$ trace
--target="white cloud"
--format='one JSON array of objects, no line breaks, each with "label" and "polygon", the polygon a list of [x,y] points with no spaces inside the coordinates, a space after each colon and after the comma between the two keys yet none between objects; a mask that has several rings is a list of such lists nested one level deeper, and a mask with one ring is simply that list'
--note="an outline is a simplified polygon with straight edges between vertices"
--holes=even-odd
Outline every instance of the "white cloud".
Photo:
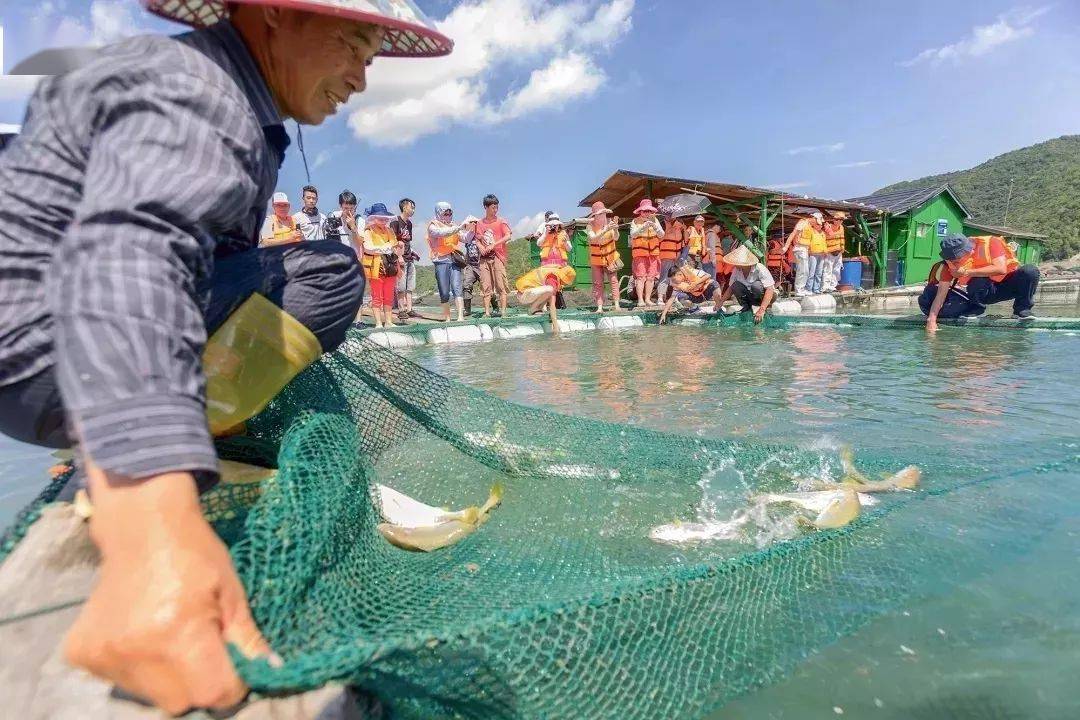
[{"label": "white cloud", "polygon": [[808,187],[811,183],[808,181],[794,181],[796,182],[776,183],[767,183],[760,186],[766,189],[784,190]]},{"label": "white cloud", "polygon": [[94,0],[90,3],[88,18],[84,19],[69,11],[65,3],[46,0],[36,10],[30,21],[32,28],[53,28],[46,43],[46,47],[83,46],[89,45],[96,46],[109,44],[130,36],[149,31],[142,24],[144,17],[137,4],[128,0]]},{"label": "white cloud", "polygon": [[1052,7],[1046,6],[1037,8],[1020,8],[998,16],[995,23],[974,27],[968,36],[954,43],[940,47],[927,49],[908,60],[898,63],[902,66],[908,67],[927,62],[935,65],[945,61],[959,61],[982,56],[1001,46],[1034,35],[1034,28],[1030,26],[1033,21],[1048,12]]},{"label": "white cloud", "polygon": [[534,215],[522,217],[513,227],[513,238],[519,238],[524,237],[533,233],[544,221],[544,212],[540,212]]},{"label": "white cloud", "polygon": [[[570,101],[590,96],[603,86],[606,76],[595,59],[630,30],[634,0],[572,0],[558,4],[529,0],[473,0],[458,6],[437,26],[456,42],[454,53],[446,57],[421,61],[406,59],[379,58],[373,66],[368,90],[350,103],[349,125],[358,137],[379,146],[403,146],[455,124],[490,126],[561,106]],[[507,73],[529,73],[523,84],[496,89],[495,77]]]},{"label": "white cloud", "polygon": [[834,168],[846,169],[868,167],[877,164],[877,161],[871,161],[868,160],[864,161],[856,161],[837,164],[833,165]]},{"label": "white cloud", "polygon": [[842,150],[846,147],[844,142],[836,142],[836,143],[806,146],[802,146],[790,149],[787,152],[788,155],[794,155],[814,153],[834,153]]}]

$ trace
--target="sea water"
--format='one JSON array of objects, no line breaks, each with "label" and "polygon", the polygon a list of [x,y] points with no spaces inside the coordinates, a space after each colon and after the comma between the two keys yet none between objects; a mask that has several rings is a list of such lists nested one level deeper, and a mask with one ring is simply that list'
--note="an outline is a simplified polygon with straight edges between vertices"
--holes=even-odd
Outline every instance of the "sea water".
[{"label": "sea water", "polygon": [[[573,414],[675,433],[792,445],[826,456],[847,444],[860,451],[916,458],[931,474],[935,463],[953,459],[995,471],[1034,466],[1041,457],[1071,446],[1080,452],[1080,336],[1063,332],[995,331],[945,327],[935,337],[912,329],[881,330],[822,326],[794,326],[789,329],[670,327],[530,338],[478,345],[412,348],[406,355],[424,366],[510,400]],[[1062,718],[1080,718],[1080,697],[1072,680],[1080,675],[1080,483],[1074,474],[1061,473],[1056,518],[1060,518],[1019,561],[1006,561],[943,595],[908,599],[848,637],[816,650],[779,681],[718,708],[712,718],[766,718]],[[699,512],[708,511],[710,482],[703,477]],[[1022,481],[1010,489],[1023,503]]]}]

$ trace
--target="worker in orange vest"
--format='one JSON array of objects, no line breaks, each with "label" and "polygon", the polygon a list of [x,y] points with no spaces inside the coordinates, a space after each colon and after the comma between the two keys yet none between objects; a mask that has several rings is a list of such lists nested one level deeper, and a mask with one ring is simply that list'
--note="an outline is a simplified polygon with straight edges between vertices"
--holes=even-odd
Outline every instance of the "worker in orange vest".
[{"label": "worker in orange vest", "polygon": [[1000,236],[967,237],[961,234],[951,234],[941,241],[941,261],[932,267],[927,285],[919,299],[919,306],[927,317],[927,330],[934,333],[937,329],[937,319],[982,315],[988,305],[1013,299],[1013,318],[1025,321],[1035,319],[1032,310],[1039,277],[1039,269],[1033,265],[1021,265],[1012,250]]}]

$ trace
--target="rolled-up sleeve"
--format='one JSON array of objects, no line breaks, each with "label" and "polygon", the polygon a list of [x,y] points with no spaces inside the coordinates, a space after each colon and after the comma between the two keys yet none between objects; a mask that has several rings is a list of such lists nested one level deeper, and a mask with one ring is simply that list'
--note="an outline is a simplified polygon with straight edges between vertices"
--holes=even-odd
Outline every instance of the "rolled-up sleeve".
[{"label": "rolled-up sleeve", "polygon": [[55,323],[56,367],[60,391],[71,425],[84,453],[105,470],[137,478],[173,471],[216,471],[217,463],[206,419],[201,357],[206,335],[199,296],[211,272],[215,228],[228,227],[229,216],[251,207],[258,193],[256,167],[262,134],[250,108],[234,94],[216,92],[201,78],[180,74],[111,83],[98,94],[97,116],[89,147],[82,199],[54,260],[49,296]]}]

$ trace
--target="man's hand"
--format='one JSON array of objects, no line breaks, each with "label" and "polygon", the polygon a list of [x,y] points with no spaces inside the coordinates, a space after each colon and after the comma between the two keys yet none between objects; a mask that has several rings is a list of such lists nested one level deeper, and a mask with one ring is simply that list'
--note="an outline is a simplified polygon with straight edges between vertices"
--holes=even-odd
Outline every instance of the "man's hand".
[{"label": "man's hand", "polygon": [[753,319],[754,324],[759,324],[763,321],[765,314],[765,308],[759,308],[759,310],[754,314]]},{"label": "man's hand", "polygon": [[938,332],[938,327],[936,317],[932,316],[928,316],[926,324],[926,331],[932,334]]},{"label": "man's hand", "polygon": [[227,549],[202,516],[194,480],[189,473],[171,473],[140,481],[108,475],[88,461],[87,468],[93,511],[89,532],[103,555],[98,582],[67,638],[64,650],[68,661],[175,715],[193,708],[224,709],[238,704],[249,691],[235,671],[225,647],[229,642],[247,657],[266,656],[277,662],[255,625]]}]

